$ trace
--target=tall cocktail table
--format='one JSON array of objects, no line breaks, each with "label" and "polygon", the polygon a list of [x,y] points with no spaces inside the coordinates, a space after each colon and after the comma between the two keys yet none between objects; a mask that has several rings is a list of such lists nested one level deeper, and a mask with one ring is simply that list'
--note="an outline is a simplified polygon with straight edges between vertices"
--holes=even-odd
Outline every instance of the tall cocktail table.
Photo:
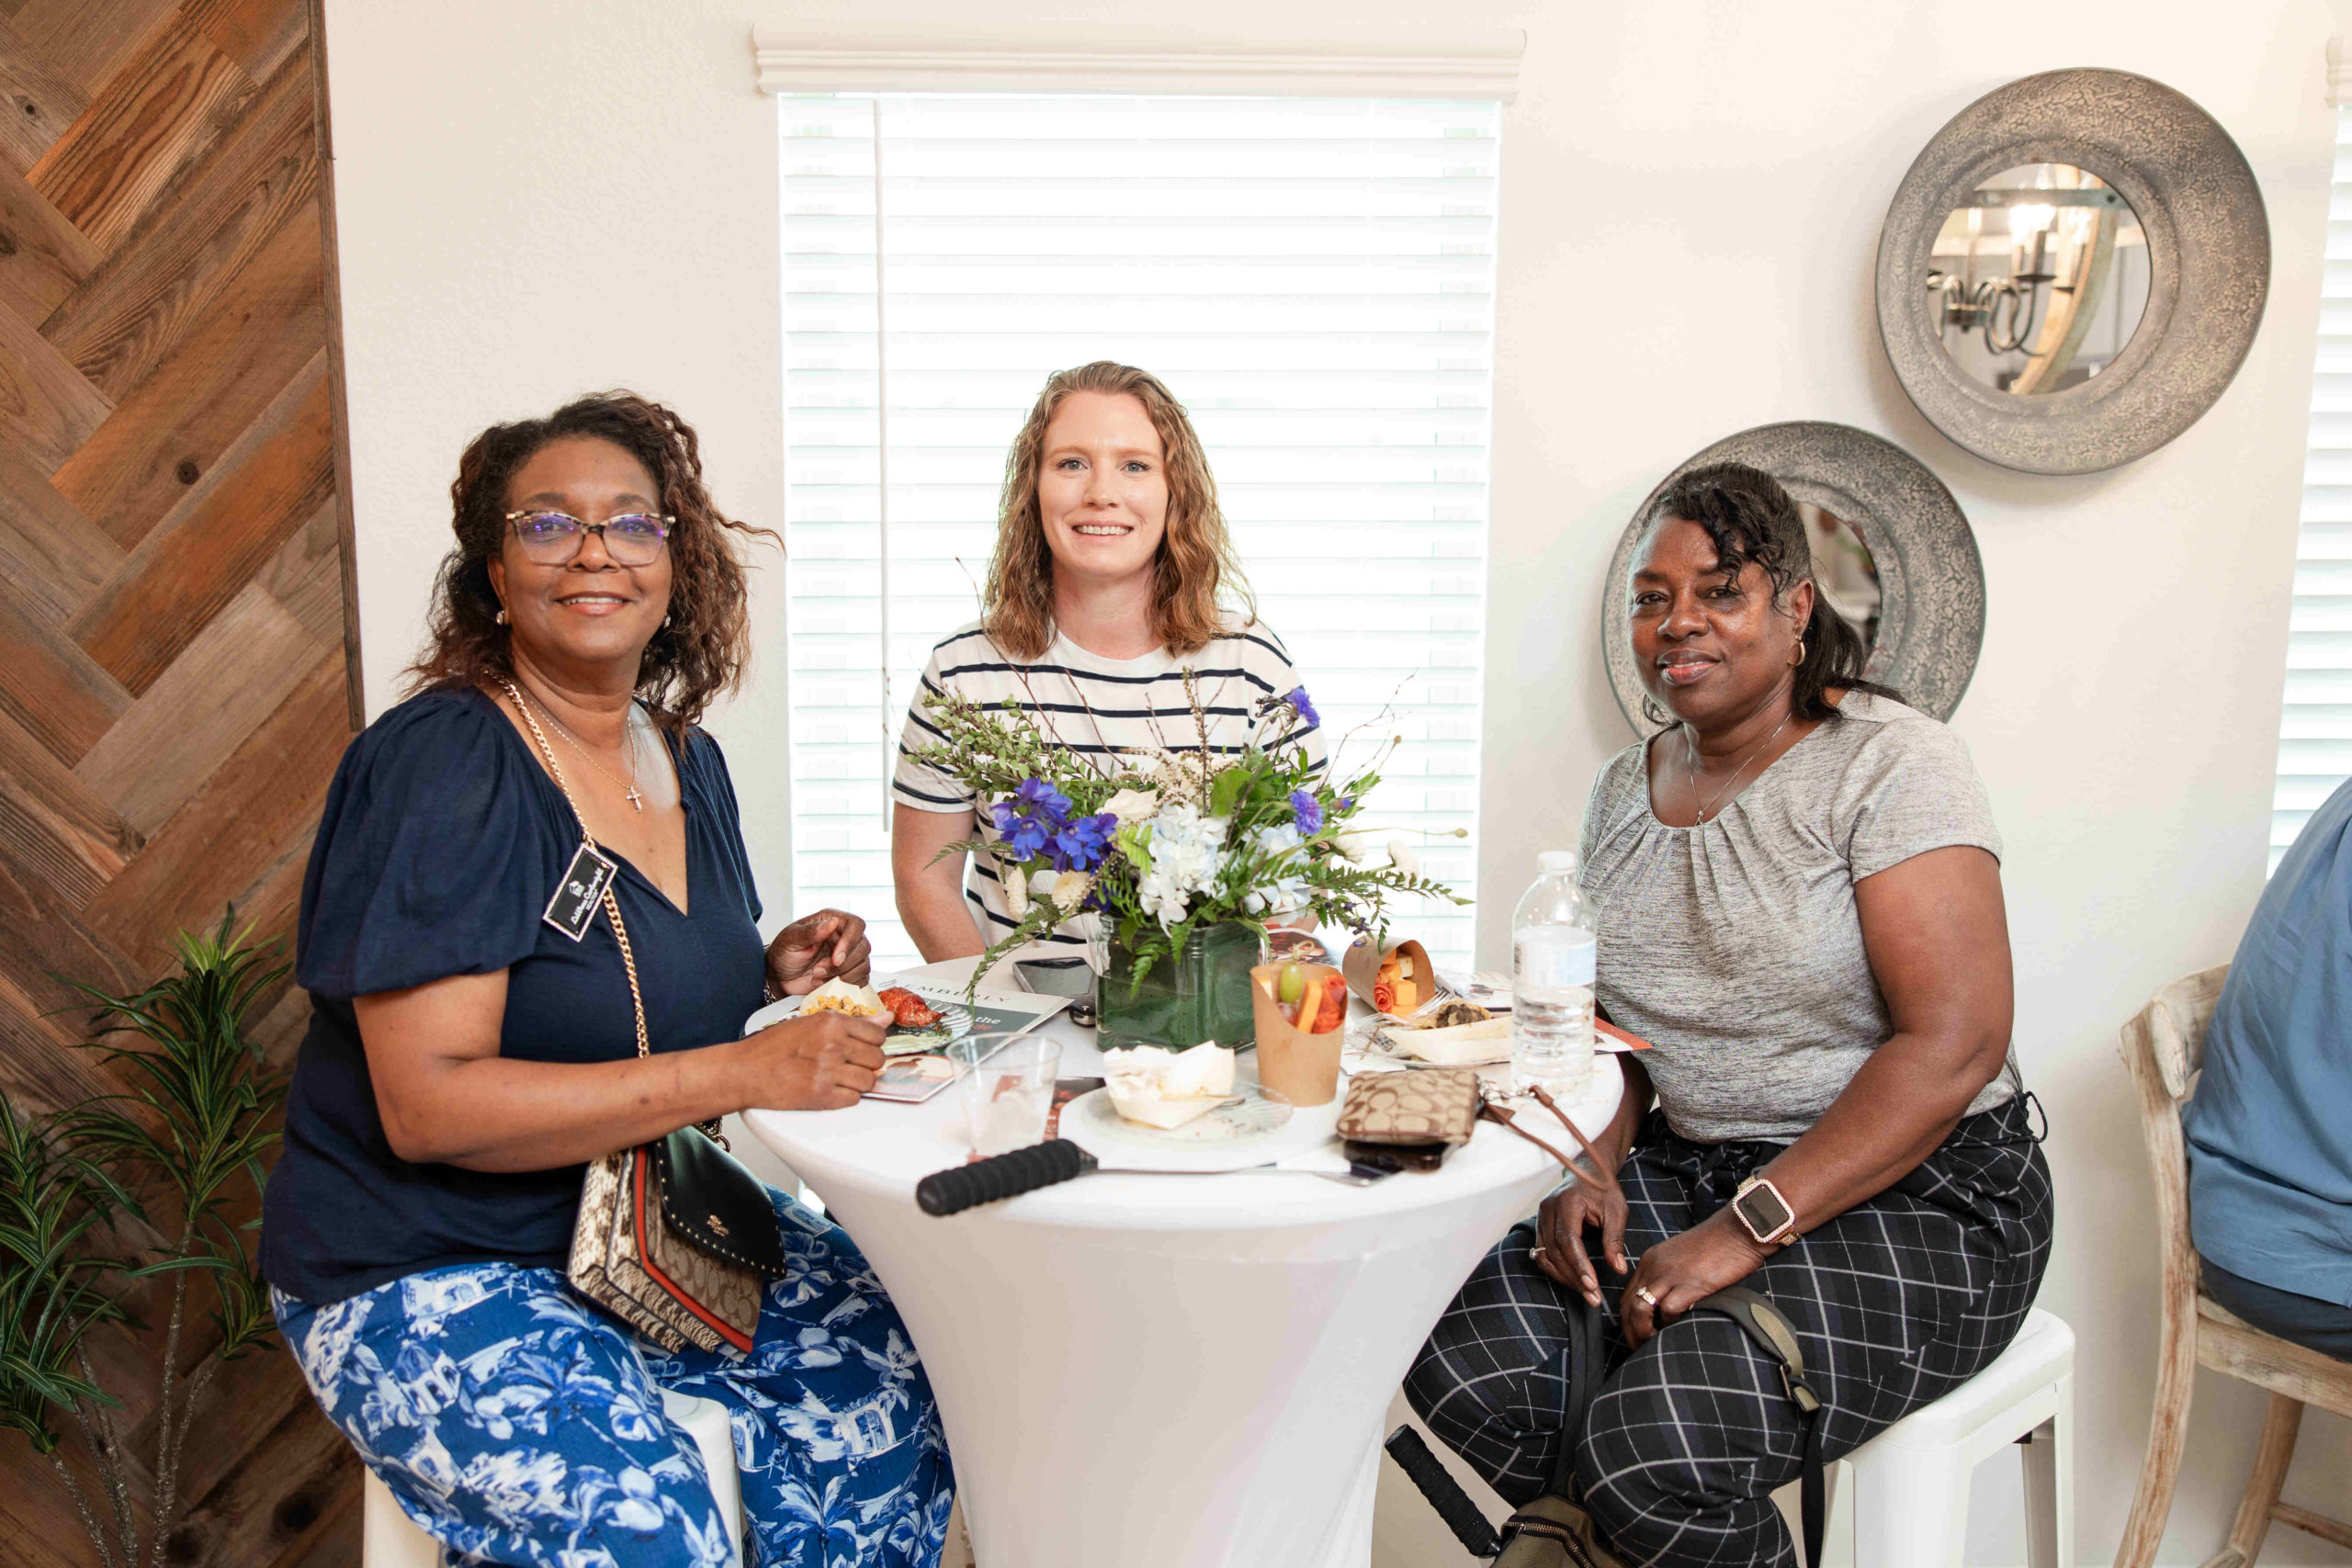
[{"label": "tall cocktail table", "polygon": [[[1528,1143],[1487,1123],[1440,1169],[1355,1189],[1301,1173],[1090,1177],[942,1220],[922,1213],[912,1196],[919,1178],[967,1156],[955,1089],[918,1107],[871,1101],[838,1112],[747,1111],[745,1124],[808,1184],[862,1247],[912,1332],[940,1404],[980,1568],[1366,1568],[1384,1412],[1417,1349],[1476,1261],[1561,1178],[1560,1168]],[[1623,1080],[1605,1057],[1576,1121],[1591,1136],[1614,1115]],[[1062,1042],[1061,1077],[1100,1073],[1091,1033],[1057,1018],[1045,1027]],[[963,985],[966,961],[911,972],[932,985]]]}]

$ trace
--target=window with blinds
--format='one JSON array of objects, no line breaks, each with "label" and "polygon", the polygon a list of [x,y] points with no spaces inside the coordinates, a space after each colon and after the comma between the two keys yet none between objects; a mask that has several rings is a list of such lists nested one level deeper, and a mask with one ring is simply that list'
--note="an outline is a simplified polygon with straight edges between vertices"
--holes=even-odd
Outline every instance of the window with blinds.
[{"label": "window with blinds", "polygon": [[2352,109],[2341,109],[2338,123],[2313,397],[2310,418],[2268,862],[2274,871],[2311,813],[2352,774]]},{"label": "window with blinds", "polygon": [[[1345,768],[1394,735],[1374,823],[1409,840],[1430,874],[1474,897],[1498,125],[1495,103],[992,96],[781,96],[794,908],[838,903],[869,918],[878,964],[913,961],[890,892],[886,782],[908,701],[933,644],[977,615],[1008,446],[1050,371],[1104,357],[1151,369],[1186,403],[1213,460],[1222,503],[1264,617],[1290,647]],[[1471,911],[1434,906],[1396,911],[1442,964],[1468,970]]]}]

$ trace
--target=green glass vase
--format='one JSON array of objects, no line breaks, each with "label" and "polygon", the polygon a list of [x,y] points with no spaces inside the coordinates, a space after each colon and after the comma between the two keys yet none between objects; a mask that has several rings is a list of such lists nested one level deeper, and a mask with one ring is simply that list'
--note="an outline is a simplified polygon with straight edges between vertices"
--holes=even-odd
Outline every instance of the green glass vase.
[{"label": "green glass vase", "polygon": [[1159,959],[1136,986],[1133,953],[1114,938],[1108,944],[1107,964],[1099,987],[1098,1045],[1105,1049],[1149,1044],[1180,1050],[1211,1040],[1239,1050],[1254,1044],[1255,1019],[1250,995],[1250,968],[1266,961],[1262,930],[1248,922],[1229,921],[1194,929],[1179,953]]}]

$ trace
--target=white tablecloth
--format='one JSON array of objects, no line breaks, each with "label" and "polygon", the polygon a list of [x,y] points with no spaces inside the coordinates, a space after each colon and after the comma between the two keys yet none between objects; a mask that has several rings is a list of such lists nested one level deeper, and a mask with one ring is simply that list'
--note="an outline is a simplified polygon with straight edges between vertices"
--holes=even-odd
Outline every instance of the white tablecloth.
[{"label": "white tablecloth", "polygon": [[[919,1106],[867,1101],[843,1111],[746,1111],[745,1124],[796,1171],[862,1247],[910,1326],[940,1404],[976,1552],[982,1568],[1365,1568],[1384,1411],[1422,1340],[1476,1261],[1560,1179],[1560,1168],[1528,1143],[1488,1122],[1435,1174],[1401,1174],[1363,1189],[1291,1172],[1186,1176],[1096,1175],[942,1220],[922,1214],[912,1199],[918,1179],[967,1157],[957,1086]],[[1576,1120],[1590,1136],[1614,1114],[1623,1080],[1604,1057]],[[1060,1077],[1100,1074],[1092,1033],[1057,1018],[1045,1027],[1063,1043]],[[913,972],[927,983],[961,986],[970,961]]]}]

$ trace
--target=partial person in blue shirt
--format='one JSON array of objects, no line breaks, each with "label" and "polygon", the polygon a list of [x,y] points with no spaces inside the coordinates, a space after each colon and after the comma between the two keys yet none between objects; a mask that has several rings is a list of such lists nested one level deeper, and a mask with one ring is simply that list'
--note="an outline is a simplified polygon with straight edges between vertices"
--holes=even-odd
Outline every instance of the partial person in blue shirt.
[{"label": "partial person in blue shirt", "polygon": [[2208,1289],[2223,1306],[2260,1329],[2352,1361],[2352,783],[2346,783],[2313,814],[2269,882],[2242,940],[2208,1032],[2203,1074],[2184,1118],[2188,1147],[2191,1228]]}]

